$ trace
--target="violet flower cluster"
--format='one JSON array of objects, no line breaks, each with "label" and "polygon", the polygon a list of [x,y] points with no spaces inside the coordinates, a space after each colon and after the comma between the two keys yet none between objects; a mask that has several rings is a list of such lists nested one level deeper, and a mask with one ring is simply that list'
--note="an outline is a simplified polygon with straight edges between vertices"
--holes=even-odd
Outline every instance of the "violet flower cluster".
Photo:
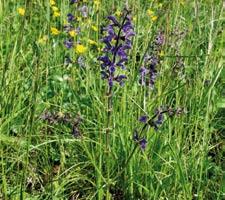
[{"label": "violet flower cluster", "polygon": [[154,116],[151,118],[150,118],[146,115],[141,116],[139,119],[139,121],[143,123],[144,125],[139,134],[137,130],[135,130],[133,136],[133,140],[138,144],[139,144],[141,149],[144,151],[147,145],[147,140],[146,138],[142,136],[143,132],[148,126],[151,127],[152,127],[157,131],[164,121],[164,115],[166,114],[170,117],[177,115],[178,116],[184,113],[186,113],[185,112],[184,108],[180,108],[174,109],[170,107],[166,107],[164,108],[160,108],[156,109]]},{"label": "violet flower cluster", "polygon": [[145,55],[144,60],[144,64],[140,69],[140,78],[139,83],[140,81],[141,85],[145,85],[149,86],[149,88],[153,89],[155,84],[157,75],[158,73],[157,66],[159,65],[160,61],[160,55],[161,48],[164,42],[164,36],[162,32],[159,32],[159,33],[155,39],[151,47],[151,54],[149,55]]},{"label": "violet flower cluster", "polygon": [[[88,16],[88,7],[85,5],[82,6],[77,9],[81,12],[81,13],[84,18],[87,18]],[[78,4],[82,2],[81,0],[70,0],[70,3],[71,5],[77,3]]]},{"label": "violet flower cluster", "polygon": [[159,109],[156,109],[154,117],[150,120],[149,120],[148,116],[145,115],[140,117],[139,120],[141,122],[145,124],[149,123],[149,124],[152,128],[153,126],[156,131],[160,128],[158,127],[163,124],[164,118],[164,113],[166,112]]},{"label": "violet flower cluster", "polygon": [[107,79],[109,87],[112,88],[114,84],[114,82],[118,82],[121,86],[124,84],[124,80],[127,78],[125,74],[119,74],[117,69],[120,68],[125,71],[125,64],[128,60],[128,58],[127,51],[132,48],[132,43],[131,38],[135,35],[134,30],[134,28],[131,21],[131,18],[128,11],[124,11],[127,12],[124,14],[122,23],[121,23],[113,16],[108,16],[108,21],[109,19],[111,23],[106,27],[101,30],[106,34],[105,35],[102,39],[102,41],[105,45],[105,49],[104,47],[103,51],[105,54],[99,57],[98,60],[101,61],[101,75],[103,79]]},{"label": "violet flower cluster", "polygon": [[[68,13],[67,16],[67,22],[64,26],[64,30],[66,34],[66,38],[63,43],[64,43],[65,48],[69,50],[75,46],[75,39],[73,38],[79,34],[81,30],[80,31],[79,23],[76,18],[72,13]],[[86,5],[80,5],[82,6],[78,7],[78,11],[79,11],[82,17],[87,18],[88,14],[88,9]],[[72,58],[67,54],[65,57],[65,64],[67,65],[74,62],[73,61]],[[77,0],[70,0],[70,5],[75,4],[78,6],[81,1]]]},{"label": "violet flower cluster", "polygon": [[41,120],[45,121],[50,125],[52,126],[58,124],[69,124],[71,127],[71,134],[76,138],[80,137],[81,136],[81,132],[79,127],[82,120],[81,119],[80,115],[78,113],[77,116],[75,118],[70,115],[72,114],[68,113],[63,114],[59,112],[58,113],[56,112],[45,111],[40,117]]},{"label": "violet flower cluster", "polygon": [[134,131],[133,140],[139,144],[141,149],[144,150],[145,150],[146,146],[147,146],[147,142],[146,138],[142,137],[143,138],[140,138],[138,133],[137,130]]},{"label": "violet flower cluster", "polygon": [[78,2],[78,0],[70,0],[70,4],[73,4]]}]

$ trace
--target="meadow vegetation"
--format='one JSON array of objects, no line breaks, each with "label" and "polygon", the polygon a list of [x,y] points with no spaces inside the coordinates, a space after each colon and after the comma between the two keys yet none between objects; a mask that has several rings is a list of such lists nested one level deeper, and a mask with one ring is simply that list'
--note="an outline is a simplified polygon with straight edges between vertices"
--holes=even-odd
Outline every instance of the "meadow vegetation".
[{"label": "meadow vegetation", "polygon": [[24,200],[46,199],[61,200],[66,199],[73,200],[77,199],[154,200],[220,200],[225,199],[225,77],[224,65],[225,39],[225,4],[220,0],[63,0],[17,0],[0,0],[0,184],[0,199],[9,200],[19,199]]}]

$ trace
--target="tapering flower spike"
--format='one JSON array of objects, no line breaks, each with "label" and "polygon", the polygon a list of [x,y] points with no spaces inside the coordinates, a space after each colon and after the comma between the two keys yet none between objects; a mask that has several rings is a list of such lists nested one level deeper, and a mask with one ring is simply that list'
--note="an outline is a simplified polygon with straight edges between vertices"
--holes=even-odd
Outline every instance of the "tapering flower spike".
[{"label": "tapering flower spike", "polygon": [[127,51],[132,48],[132,43],[131,38],[135,35],[134,30],[134,28],[131,21],[131,17],[129,15],[129,11],[125,10],[125,12],[123,16],[123,19],[121,23],[116,19],[116,17],[111,15],[107,17],[110,22],[108,26],[101,29],[105,35],[101,40],[105,45],[104,50],[103,48],[104,55],[100,56],[97,60],[101,61],[101,74],[103,79],[108,79],[108,83],[109,87],[113,87],[114,83],[114,82],[118,82],[121,86],[124,85],[124,82],[127,77],[123,74],[119,74],[117,73],[117,69],[118,67],[124,70],[126,69],[125,64],[128,60],[128,58]]}]

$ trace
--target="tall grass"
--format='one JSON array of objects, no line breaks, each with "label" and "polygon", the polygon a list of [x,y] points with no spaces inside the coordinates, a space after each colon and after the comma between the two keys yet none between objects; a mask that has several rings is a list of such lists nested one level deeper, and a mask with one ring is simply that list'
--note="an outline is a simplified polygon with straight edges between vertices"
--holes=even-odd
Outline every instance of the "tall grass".
[{"label": "tall grass", "polygon": [[[70,6],[68,1],[56,1],[61,13],[61,17],[53,18],[49,1],[28,1],[0,0],[0,160],[0,199],[141,199],[225,199],[224,132],[224,74],[224,4],[218,0],[157,1],[135,0],[124,1],[102,0],[97,11],[92,1],[83,2],[90,10],[88,18],[80,20],[81,32],[76,38],[89,48],[83,55],[85,67],[80,67],[77,62],[68,66],[64,65],[65,55],[69,52],[76,60],[79,56],[73,51],[66,50],[63,43],[65,37],[62,33],[57,36],[51,35],[50,28],[54,26],[62,30],[66,15],[72,11],[76,16],[78,11]],[[107,82],[100,77],[100,64],[97,59],[101,53],[100,28],[108,23],[107,16],[123,9],[125,5],[131,10],[136,33],[126,66],[128,79],[123,87],[116,85],[113,89],[113,108],[111,113],[109,126],[107,128]],[[164,33],[165,41],[160,56],[161,61],[154,90],[139,84],[139,71],[144,62],[144,57],[160,30]],[[178,116],[171,117],[165,116],[164,122],[157,132],[151,127],[142,132],[147,140],[146,150],[142,150],[133,140],[134,129],[140,131],[144,125],[137,119],[143,115],[154,116],[155,110],[161,106],[169,106],[175,109],[184,108],[185,112]],[[152,9],[158,18],[152,21],[147,10]],[[25,8],[25,15],[21,17],[16,10],[20,7]],[[98,43],[97,48],[87,44],[90,38]],[[52,114],[54,121],[43,119],[47,112]],[[49,37],[42,45],[37,41],[45,35]],[[91,25],[98,26],[99,32],[92,31]],[[79,136],[74,137],[73,133],[74,129],[79,130]],[[105,135],[108,129],[109,140],[106,144]],[[70,119],[66,122],[60,120],[66,116]],[[75,123],[79,115],[81,119],[80,124]]]}]

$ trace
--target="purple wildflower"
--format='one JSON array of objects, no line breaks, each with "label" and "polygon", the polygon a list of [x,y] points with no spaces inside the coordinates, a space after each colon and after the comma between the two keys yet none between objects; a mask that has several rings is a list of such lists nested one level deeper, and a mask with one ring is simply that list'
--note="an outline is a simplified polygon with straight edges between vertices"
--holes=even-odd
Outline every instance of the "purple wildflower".
[{"label": "purple wildflower", "polygon": [[122,74],[123,75],[117,75],[119,76],[115,77],[115,81],[117,81],[120,85],[121,86],[125,85],[124,84],[124,79],[127,79],[127,76]]},{"label": "purple wildflower", "polygon": [[106,33],[104,37],[103,37],[101,41],[105,44],[105,46],[103,50],[105,53],[105,55],[99,57],[98,60],[101,61],[101,66],[102,72],[101,70],[102,78],[104,79],[108,79],[108,83],[111,88],[114,84],[113,83],[114,81],[118,82],[121,86],[124,85],[124,81],[127,77],[123,74],[121,75],[116,73],[117,71],[117,67],[119,67],[124,70],[126,69],[124,64],[128,61],[127,50],[131,49],[132,45],[131,39],[134,35],[133,27],[130,16],[129,17],[128,12],[127,10],[124,16],[122,24],[117,20],[115,16],[108,16],[108,20],[109,19],[111,23],[106,27],[102,28],[103,33]]},{"label": "purple wildflower", "polygon": [[70,0],[70,4],[73,4],[78,2],[78,0]]},{"label": "purple wildflower", "polygon": [[67,21],[69,22],[71,22],[75,19],[74,14],[73,16],[70,12],[68,15],[67,13]]},{"label": "purple wildflower", "polygon": [[114,26],[120,26],[120,24],[117,20],[116,17],[112,16],[108,16],[108,19],[112,21]]},{"label": "purple wildflower", "polygon": [[87,18],[88,16],[88,7],[84,5],[85,6],[80,7],[79,10],[84,18]]},{"label": "purple wildflower", "polygon": [[73,47],[73,42],[70,38],[69,40],[65,40],[64,43],[65,47],[69,49]]},{"label": "purple wildflower", "polygon": [[139,121],[143,123],[147,123],[148,119],[148,116],[144,115],[145,116],[141,116],[139,119]]},{"label": "purple wildflower", "polygon": [[155,84],[158,73],[157,66],[159,65],[160,61],[159,53],[162,46],[164,42],[164,36],[162,32],[160,32],[156,37],[154,42],[153,43],[151,55],[146,55],[144,59],[144,65],[141,67],[140,72],[140,79],[139,81],[141,85],[145,85],[149,86],[149,88],[153,89]]},{"label": "purple wildflower", "polygon": [[154,122],[158,125],[161,125],[163,122],[164,118],[162,113],[160,112],[157,117],[157,120]]},{"label": "purple wildflower", "polygon": [[147,141],[144,137],[140,139],[138,133],[138,131],[136,130],[134,130],[133,138],[133,142],[134,141],[138,144],[139,144],[141,149],[144,150],[146,149]]},{"label": "purple wildflower", "polygon": [[155,44],[159,46],[163,45],[165,38],[164,39],[164,34],[161,32],[160,31],[155,40]]},{"label": "purple wildflower", "polygon": [[145,150],[146,149],[147,141],[145,138],[142,138],[139,142],[139,144],[142,150]]}]

